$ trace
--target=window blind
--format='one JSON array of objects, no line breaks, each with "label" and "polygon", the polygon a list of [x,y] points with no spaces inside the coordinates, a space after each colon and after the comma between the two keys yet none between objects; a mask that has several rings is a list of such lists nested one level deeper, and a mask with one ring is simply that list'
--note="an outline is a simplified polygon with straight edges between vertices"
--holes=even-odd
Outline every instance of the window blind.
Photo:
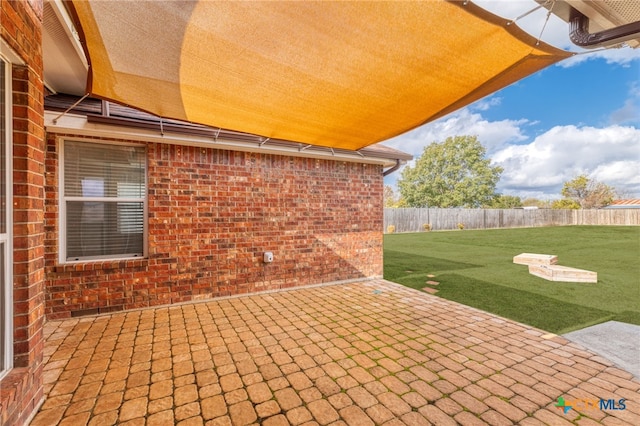
[{"label": "window blind", "polygon": [[146,161],[145,148],[141,146],[125,146],[83,142],[67,141],[64,147],[64,197],[66,225],[66,260],[71,261],[92,259],[137,257],[143,256],[144,251],[146,180]]}]

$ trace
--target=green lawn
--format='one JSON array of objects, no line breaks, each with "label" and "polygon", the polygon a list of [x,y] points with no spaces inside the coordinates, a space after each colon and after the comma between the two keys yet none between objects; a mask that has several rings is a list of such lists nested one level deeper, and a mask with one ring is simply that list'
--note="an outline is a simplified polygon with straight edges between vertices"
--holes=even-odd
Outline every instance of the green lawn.
[{"label": "green lawn", "polygon": [[[606,226],[569,226],[563,227],[411,233],[384,235],[384,278],[418,290],[428,286],[425,281],[432,280],[439,282],[437,296],[462,303],[558,334],[571,331],[609,320],[614,320],[640,325],[640,227]],[[553,282],[530,275],[527,266],[512,264],[513,256],[525,252],[558,255],[558,264],[598,272],[598,284]],[[432,273],[436,278],[427,278]]]}]

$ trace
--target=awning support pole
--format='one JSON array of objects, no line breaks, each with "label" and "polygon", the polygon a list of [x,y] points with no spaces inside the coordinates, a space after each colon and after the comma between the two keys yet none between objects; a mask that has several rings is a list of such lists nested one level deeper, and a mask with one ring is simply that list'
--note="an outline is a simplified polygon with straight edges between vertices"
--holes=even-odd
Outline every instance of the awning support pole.
[{"label": "awning support pole", "polygon": [[68,108],[63,112],[57,116],[53,119],[53,124],[57,124],[57,121],[71,110],[81,103],[83,100],[89,96],[89,93],[86,93],[85,95]]},{"label": "awning support pole", "polygon": [[541,38],[544,31],[549,20],[554,6],[556,2],[553,0],[551,6],[548,10],[546,18],[540,33],[536,42],[536,46],[538,46],[540,43]]},{"label": "awning support pole", "polygon": [[508,22],[507,21],[507,25],[510,25],[525,17],[534,12],[545,6],[545,5],[549,3],[549,0],[548,0],[543,4],[541,4],[534,8],[524,13],[512,20]]}]

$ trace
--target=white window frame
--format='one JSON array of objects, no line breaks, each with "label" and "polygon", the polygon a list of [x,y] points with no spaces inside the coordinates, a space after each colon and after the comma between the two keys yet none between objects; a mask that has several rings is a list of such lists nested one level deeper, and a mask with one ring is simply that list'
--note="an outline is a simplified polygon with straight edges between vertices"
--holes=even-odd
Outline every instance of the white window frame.
[{"label": "white window frame", "polygon": [[143,198],[118,198],[121,202],[143,203],[143,251],[142,256],[90,256],[84,257],[78,260],[69,260],[66,255],[67,251],[67,201],[83,201],[87,202],[96,201],[100,202],[105,201],[114,201],[113,197],[106,198],[100,197],[65,197],[64,193],[65,183],[64,179],[65,175],[64,152],[66,142],[80,142],[90,144],[106,146],[131,146],[140,148],[144,148],[146,154],[146,145],[142,144],[75,138],[59,138],[57,141],[59,149],[58,154],[59,164],[58,169],[59,173],[58,199],[59,205],[59,228],[58,241],[59,254],[58,258],[59,264],[71,264],[138,259],[143,259],[148,258],[148,159],[145,154],[145,192]]},{"label": "white window frame", "polygon": [[0,379],[8,373],[13,367],[13,285],[13,235],[12,231],[13,225],[13,152],[12,123],[13,119],[12,110],[12,64],[25,65],[16,53],[0,38],[0,60],[4,65],[5,96],[4,103],[5,107],[4,116],[6,120],[5,127],[5,174],[4,178],[6,185],[6,214],[5,218],[6,224],[6,233],[0,235],[0,239],[5,247],[3,271],[5,285],[0,287],[0,301],[3,305],[4,318],[0,318],[0,355],[1,359],[0,374]]}]

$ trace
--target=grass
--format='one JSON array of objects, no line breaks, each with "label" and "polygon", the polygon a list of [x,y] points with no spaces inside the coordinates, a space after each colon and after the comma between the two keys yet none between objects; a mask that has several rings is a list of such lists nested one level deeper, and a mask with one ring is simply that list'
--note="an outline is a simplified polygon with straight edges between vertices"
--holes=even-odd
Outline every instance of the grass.
[{"label": "grass", "polygon": [[[557,227],[467,231],[432,232],[384,235],[384,278],[417,289],[429,287],[425,281],[432,280],[439,282],[437,296],[483,310],[554,333],[561,334],[610,320],[625,322],[640,325],[640,227],[606,226],[569,226]],[[598,272],[598,284],[553,282],[530,275],[527,266],[512,264],[513,256],[525,252],[558,255],[559,264]]]}]

